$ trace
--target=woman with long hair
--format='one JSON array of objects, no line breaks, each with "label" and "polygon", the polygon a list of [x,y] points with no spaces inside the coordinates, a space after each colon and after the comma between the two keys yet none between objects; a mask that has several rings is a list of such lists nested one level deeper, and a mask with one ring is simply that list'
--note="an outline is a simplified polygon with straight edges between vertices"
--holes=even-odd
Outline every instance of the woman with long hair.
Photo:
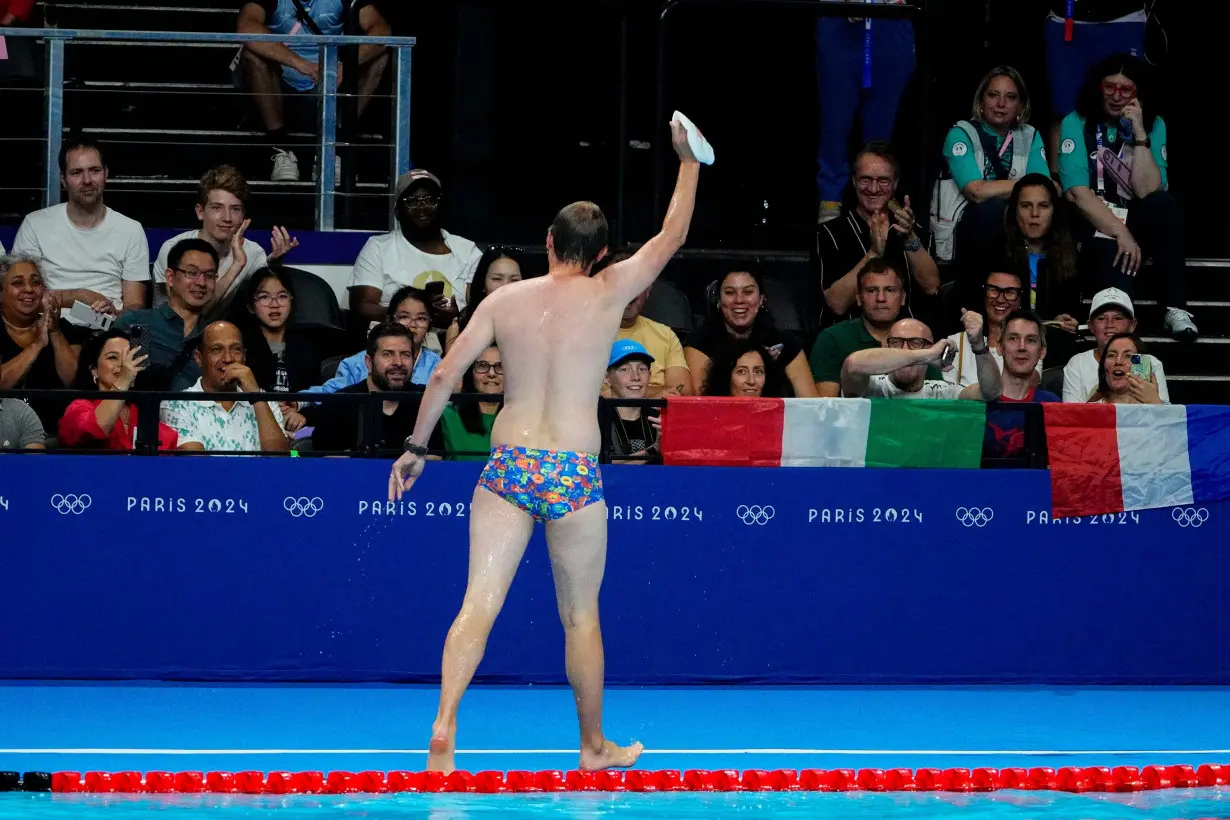
[{"label": "woman with long hair", "polygon": [[465,401],[453,403],[446,407],[441,416],[440,427],[446,450],[452,460],[485,461],[489,456],[491,431],[500,409],[504,385],[502,362],[498,348],[492,346],[486,350],[462,376],[460,392],[464,394],[486,394],[496,397],[490,401]]},{"label": "woman with long hair", "polygon": [[1133,333],[1120,333],[1112,336],[1102,348],[1098,378],[1098,388],[1088,400],[1093,403],[1155,404],[1162,404],[1157,379],[1150,367],[1150,358],[1145,354],[1139,338]]},{"label": "woman with long hair", "polygon": [[478,265],[474,279],[470,285],[468,300],[466,306],[448,328],[444,344],[445,353],[464,329],[480,303],[491,293],[501,286],[523,279],[519,258],[522,252],[518,249],[506,246],[495,245],[490,247],[483,255]]},{"label": "woman with long hair", "polygon": [[720,397],[749,398],[778,398],[787,396],[788,382],[778,363],[767,349],[749,338],[729,343],[722,348],[709,367],[702,395]]}]

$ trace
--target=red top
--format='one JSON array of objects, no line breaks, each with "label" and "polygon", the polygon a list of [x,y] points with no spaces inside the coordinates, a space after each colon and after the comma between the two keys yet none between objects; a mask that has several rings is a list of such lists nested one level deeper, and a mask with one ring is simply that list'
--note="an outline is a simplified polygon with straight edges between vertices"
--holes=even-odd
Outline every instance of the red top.
[{"label": "red top", "polygon": [[[105,434],[97,421],[95,414],[96,409],[103,400],[78,399],[71,403],[59,423],[58,435],[60,444],[71,447],[106,442],[106,448],[113,450],[132,450],[134,437],[138,422],[138,411],[136,405],[128,404],[129,422],[127,429],[118,419],[109,436]],[[175,430],[159,421],[159,450],[176,450],[178,435]]]},{"label": "red top", "polygon": [[7,13],[12,13],[19,21],[23,21],[27,20],[35,4],[35,0],[0,0],[0,17]]}]

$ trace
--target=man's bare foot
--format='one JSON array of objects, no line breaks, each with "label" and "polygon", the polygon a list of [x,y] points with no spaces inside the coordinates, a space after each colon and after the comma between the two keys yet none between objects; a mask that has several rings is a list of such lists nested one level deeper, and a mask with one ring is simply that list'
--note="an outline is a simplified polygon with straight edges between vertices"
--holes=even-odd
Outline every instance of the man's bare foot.
[{"label": "man's bare foot", "polygon": [[427,771],[438,771],[449,775],[455,770],[454,753],[454,738],[452,733],[445,733],[434,730],[429,746],[429,753],[427,765]]},{"label": "man's bare foot", "polygon": [[633,766],[645,748],[639,741],[627,747],[620,747],[607,739],[600,753],[587,749],[582,749],[580,753],[579,769],[589,771],[603,770],[613,768],[627,768]]}]

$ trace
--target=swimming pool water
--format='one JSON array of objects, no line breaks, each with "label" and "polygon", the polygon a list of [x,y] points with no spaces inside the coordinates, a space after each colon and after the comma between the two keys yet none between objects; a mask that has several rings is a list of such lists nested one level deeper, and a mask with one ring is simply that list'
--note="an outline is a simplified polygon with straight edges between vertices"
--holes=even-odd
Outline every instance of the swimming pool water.
[{"label": "swimming pool water", "polygon": [[1230,817],[1230,789],[1218,788],[1123,794],[1081,794],[1005,791],[987,794],[737,793],[490,795],[280,796],[150,795],[0,795],[0,820],[86,820],[93,817],[109,820],[247,820],[251,818],[323,820],[338,818],[453,820],[496,818],[531,820],[560,817],[581,820],[613,817],[644,820],[686,820],[696,818],[772,817],[787,820],[842,818],[900,820],[1025,820],[1188,820]]}]

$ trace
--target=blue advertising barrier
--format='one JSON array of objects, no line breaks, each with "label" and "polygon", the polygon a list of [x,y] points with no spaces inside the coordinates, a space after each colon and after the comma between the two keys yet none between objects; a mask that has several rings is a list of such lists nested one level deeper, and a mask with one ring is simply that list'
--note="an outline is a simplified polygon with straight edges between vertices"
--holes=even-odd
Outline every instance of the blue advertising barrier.
[{"label": "blue advertising barrier", "polygon": [[[1230,683],[1228,504],[1050,522],[1047,472],[604,467],[609,509],[609,560],[601,600],[609,682],[626,684],[1023,682],[1040,683]],[[443,638],[462,598],[466,574],[469,503],[480,464],[433,463],[403,503],[384,502],[388,462],[340,459],[0,456],[0,520],[3,590],[0,600],[0,677],[278,681],[436,681]],[[484,682],[563,682],[562,634],[540,528],[531,544],[478,673]]]}]

